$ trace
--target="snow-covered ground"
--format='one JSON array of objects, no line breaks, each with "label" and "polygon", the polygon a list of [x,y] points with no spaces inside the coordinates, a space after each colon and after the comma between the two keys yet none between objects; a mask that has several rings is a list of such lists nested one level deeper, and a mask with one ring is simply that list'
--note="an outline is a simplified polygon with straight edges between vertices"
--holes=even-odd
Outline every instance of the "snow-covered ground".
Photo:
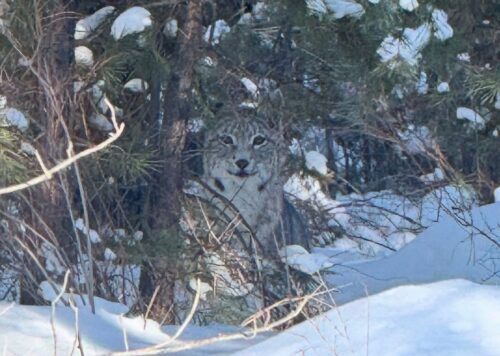
[{"label": "snow-covered ground", "polygon": [[[376,260],[351,263],[331,257],[335,274],[327,277],[329,284],[339,289],[332,296],[337,308],[283,332],[249,337],[213,344],[194,350],[181,351],[183,355],[215,354],[220,355],[258,355],[270,353],[277,355],[365,355],[497,355],[500,348],[500,277],[495,263],[500,257],[498,242],[500,238],[500,203],[472,209],[467,213],[453,217],[449,216],[434,224],[400,250],[387,257]],[[175,334],[176,326],[161,327],[153,321],[126,317],[127,307],[97,298],[95,316],[77,297],[78,319],[71,308],[57,305],[53,315],[51,306],[24,306],[0,302],[0,349],[3,355],[41,355],[54,354],[55,349],[59,355],[80,354],[74,347],[78,330],[85,355],[101,355],[116,351],[130,350],[166,342]],[[208,327],[189,327],[178,339],[171,342],[170,346],[181,346],[185,342],[241,332],[238,328],[215,325]],[[53,300],[56,296],[44,287],[46,299]]]},{"label": "snow-covered ground", "polygon": [[[19,305],[12,303],[0,302],[0,354],[5,356],[16,355],[22,356],[63,355],[81,355],[77,345],[76,335],[80,334],[81,348],[84,355],[106,355],[116,351],[134,350],[170,341],[178,328],[171,326],[160,328],[159,323],[149,320],[145,323],[142,317],[129,318],[122,315],[127,312],[127,307],[98,298],[96,298],[96,315],[92,314],[89,306],[79,306],[78,311],[77,323],[75,313],[70,307],[59,306],[55,307],[53,315],[51,306],[31,306]],[[177,340],[172,340],[169,346],[179,347],[184,341],[204,339],[216,336],[220,334],[228,334],[241,333],[238,327],[216,325],[208,327],[189,326]],[[241,338],[240,340],[207,346],[200,350],[193,350],[177,353],[178,355],[231,354],[265,339],[270,334],[257,336],[253,338]]]},{"label": "snow-covered ground", "polygon": [[[398,287],[370,297],[356,300],[276,335],[259,335],[253,338],[244,338],[180,352],[176,355],[263,355],[268,354],[281,355],[498,355],[500,344],[498,333],[500,329],[500,288],[496,286],[486,286],[463,280],[448,280],[429,284],[416,286],[412,285]],[[75,340],[75,318],[72,309],[57,306],[55,316],[55,340],[51,328],[51,307],[25,306],[0,303],[0,349],[3,355],[54,355],[54,348],[57,344],[57,355],[81,354],[73,347]],[[158,324],[148,321],[145,330],[143,319],[119,317],[123,310],[120,305],[102,301],[103,307],[97,308],[97,315],[92,315],[87,307],[79,310],[79,328],[84,355],[104,355],[114,351],[125,350],[127,344],[130,350],[167,341],[176,329],[172,327],[159,328]],[[173,345],[180,346],[182,342],[196,340],[239,332],[235,327],[189,327]]]},{"label": "snow-covered ground", "polygon": [[496,286],[485,286],[462,280],[449,280],[425,285],[398,287],[377,295],[355,301],[291,328],[254,346],[237,353],[238,356],[262,355],[268,354],[279,355],[382,355],[388,356],[405,355],[469,355],[498,355],[500,348],[500,288]]}]

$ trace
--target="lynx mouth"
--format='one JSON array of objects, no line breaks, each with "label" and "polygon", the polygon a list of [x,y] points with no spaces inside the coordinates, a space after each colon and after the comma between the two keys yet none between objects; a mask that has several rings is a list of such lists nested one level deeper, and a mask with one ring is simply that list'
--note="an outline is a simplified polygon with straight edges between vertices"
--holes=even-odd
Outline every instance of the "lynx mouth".
[{"label": "lynx mouth", "polygon": [[240,170],[237,172],[233,172],[229,170],[227,172],[232,175],[241,178],[246,178],[254,175],[258,172],[247,172],[244,170]]}]

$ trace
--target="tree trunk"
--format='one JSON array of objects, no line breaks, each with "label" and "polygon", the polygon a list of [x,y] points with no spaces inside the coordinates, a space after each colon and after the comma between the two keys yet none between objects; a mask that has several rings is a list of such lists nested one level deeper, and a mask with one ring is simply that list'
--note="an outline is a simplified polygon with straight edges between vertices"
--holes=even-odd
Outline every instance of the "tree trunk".
[{"label": "tree trunk", "polygon": [[[33,73],[38,80],[37,109],[36,118],[42,131],[37,147],[46,166],[51,167],[67,157],[68,138],[70,134],[71,125],[70,121],[74,116],[71,103],[72,93],[72,76],[71,72],[73,60],[75,19],[71,15],[74,4],[71,0],[50,1],[45,6],[37,8],[34,15],[41,24],[39,31],[36,36],[38,43],[38,50],[33,59]],[[68,209],[61,182],[66,182],[66,172],[60,172],[57,176],[33,189],[33,194],[30,200],[32,206],[27,206],[27,212],[35,211],[39,214],[30,214],[30,223],[33,227],[56,245],[64,246],[67,253],[72,254],[70,250],[73,244],[64,226],[68,213]],[[30,291],[22,291],[22,300],[25,295],[29,296]],[[35,236],[32,241],[40,241]]]},{"label": "tree trunk", "polygon": [[[160,132],[160,146],[161,158],[164,163],[157,180],[157,197],[152,197],[155,201],[155,214],[152,226],[153,239],[164,237],[166,233],[174,237],[178,236],[178,226],[181,210],[182,190],[183,178],[182,155],[186,141],[187,131],[187,123],[190,113],[190,102],[194,70],[194,66],[199,57],[202,35],[202,12],[201,1],[190,1],[180,9],[178,39],[176,51],[177,60],[171,71],[171,77],[164,93],[164,116]],[[146,297],[151,296],[154,288],[160,287],[160,291],[154,303],[153,309],[154,317],[163,319],[174,302],[173,290],[177,272],[175,268],[176,261],[168,261],[166,256],[162,261],[156,261],[150,267],[153,271],[140,283],[146,290],[141,288]],[[172,322],[172,316],[169,317],[168,321]]]}]

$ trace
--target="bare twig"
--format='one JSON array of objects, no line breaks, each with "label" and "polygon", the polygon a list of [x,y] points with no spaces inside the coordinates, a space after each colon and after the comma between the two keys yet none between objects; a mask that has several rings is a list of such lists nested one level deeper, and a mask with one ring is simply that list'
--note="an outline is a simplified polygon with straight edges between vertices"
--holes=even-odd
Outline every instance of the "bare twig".
[{"label": "bare twig", "polygon": [[65,274],[63,285],[59,293],[54,300],[51,301],[51,315],[50,319],[52,334],[54,342],[54,356],[58,355],[57,354],[57,339],[55,325],[55,312],[56,306],[59,301],[63,296],[64,294],[69,280],[70,270],[68,269]]},{"label": "bare twig", "polygon": [[79,311],[72,297],[70,298],[69,299],[69,303],[71,308],[75,314],[75,341],[74,341],[72,350],[71,355],[73,354],[75,346],[77,346],[80,352],[80,356],[84,356],[83,345],[82,345],[80,332],[79,325]]},{"label": "bare twig", "polygon": [[[205,339],[186,342],[180,342],[179,344],[166,347],[170,344],[183,332],[185,327],[194,313],[195,308],[192,308],[190,313],[173,338],[164,343],[156,345],[151,347],[124,352],[117,352],[110,355],[115,356],[152,355],[156,354],[177,352],[200,347],[220,342],[241,339],[251,338],[260,333],[269,331],[288,322],[300,314],[309,301],[318,296],[318,289],[313,293],[304,297],[288,298],[272,305],[264,310],[257,313],[246,320],[246,325],[254,325],[253,329],[248,333],[237,333],[221,335]],[[271,312],[271,309],[291,302],[298,302],[297,306],[294,310],[283,317],[273,322],[264,324],[263,326],[257,327],[256,320],[263,315]],[[199,300],[199,292],[200,288],[198,283],[197,296]],[[194,306],[196,302],[196,296],[193,305]]]},{"label": "bare twig", "polygon": [[111,354],[117,356],[146,355],[151,355],[158,354],[164,352],[166,347],[173,342],[183,333],[185,329],[191,321],[197,308],[200,299],[201,293],[201,281],[198,277],[197,282],[197,289],[193,304],[189,313],[186,318],[173,337],[162,343],[149,347],[141,349],[131,351],[119,352]]},{"label": "bare twig", "polygon": [[103,149],[108,146],[119,138],[123,132],[125,126],[123,122],[117,127],[117,131],[111,134],[109,138],[97,145],[80,152],[77,154],[64,160],[50,169],[48,169],[42,174],[25,182],[3,188],[0,188],[0,195],[2,195],[18,191],[29,188],[49,180],[52,175],[63,170],[80,159],[95,153]]}]

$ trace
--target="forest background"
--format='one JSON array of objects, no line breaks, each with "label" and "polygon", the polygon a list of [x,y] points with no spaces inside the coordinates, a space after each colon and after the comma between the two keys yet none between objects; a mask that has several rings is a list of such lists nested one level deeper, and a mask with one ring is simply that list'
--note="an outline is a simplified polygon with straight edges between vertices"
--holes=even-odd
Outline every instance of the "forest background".
[{"label": "forest background", "polygon": [[[164,291],[172,291],[184,240],[178,226],[185,178],[196,176],[204,128],[213,127],[217,111],[228,105],[256,106],[270,98],[276,103],[273,113],[282,121],[294,154],[300,158],[289,165],[289,171],[314,176],[329,197],[388,190],[415,200],[434,190],[451,184],[471,190],[479,203],[494,202],[494,191],[500,184],[499,132],[500,128],[500,73],[499,66],[500,4],[495,1],[386,0],[192,1],[134,1],[20,0],[0,2],[0,187],[10,186],[40,175],[67,158],[102,143],[124,123],[125,129],[116,141],[37,186],[1,196],[0,267],[4,294],[0,298],[28,303],[44,303],[37,290],[41,280],[61,282],[66,269],[75,270],[74,287],[86,293],[116,298],[109,275],[97,267],[99,260],[113,261],[114,266],[139,265],[153,277],[139,287],[152,293],[155,285],[166,283]],[[314,150],[326,158],[327,172],[319,172],[306,164],[305,155]],[[169,307],[166,301],[154,312],[163,316]],[[115,126],[106,99],[111,103],[119,123]],[[134,271],[122,272],[122,279],[133,278]],[[332,239],[341,237],[342,231],[331,230]],[[160,272],[156,267],[160,260],[167,265]],[[138,308],[146,310],[147,297]],[[433,175],[430,183],[421,177]]]}]

